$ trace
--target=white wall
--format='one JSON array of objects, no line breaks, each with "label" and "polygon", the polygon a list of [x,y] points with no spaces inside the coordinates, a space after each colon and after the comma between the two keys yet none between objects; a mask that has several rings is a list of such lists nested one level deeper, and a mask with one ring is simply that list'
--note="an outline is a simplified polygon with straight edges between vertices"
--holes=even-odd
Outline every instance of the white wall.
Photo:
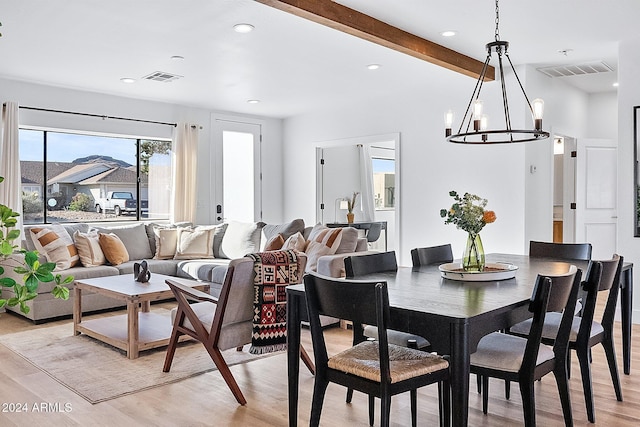
[{"label": "white wall", "polygon": [[[198,196],[197,223],[205,224],[214,216],[215,204],[211,198],[210,187],[213,177],[211,170],[213,163],[211,145],[212,138],[210,118],[212,111],[185,106],[134,99],[83,91],[35,84],[12,80],[0,79],[0,102],[15,101],[24,106],[61,110],[173,123],[181,121],[201,125],[198,151],[197,192]],[[92,118],[73,115],[38,112],[22,109],[20,113],[20,124],[64,130],[76,130],[150,137],[171,138],[173,129],[171,126],[155,125],[127,121]],[[281,136],[282,120],[248,117],[252,119],[260,119],[263,124],[263,209],[266,219],[272,222],[283,221]]]},{"label": "white wall", "polygon": [[[640,86],[637,80],[640,73],[640,38],[621,42],[619,48],[618,79],[619,83],[618,98],[618,160],[619,173],[618,188],[618,252],[625,257],[625,261],[635,263],[634,282],[639,284],[640,260],[640,238],[634,238],[634,187],[633,178],[634,174],[633,123],[633,107],[640,104]],[[635,291],[633,306],[634,322],[640,322],[640,292]]]}]

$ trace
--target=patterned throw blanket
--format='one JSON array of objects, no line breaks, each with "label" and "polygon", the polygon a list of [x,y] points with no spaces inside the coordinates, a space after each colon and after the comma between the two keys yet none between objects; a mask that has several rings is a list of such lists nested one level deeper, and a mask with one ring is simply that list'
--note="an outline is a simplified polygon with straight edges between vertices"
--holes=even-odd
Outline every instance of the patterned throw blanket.
[{"label": "patterned throw blanket", "polygon": [[252,344],[249,352],[253,354],[260,354],[284,350],[286,349],[286,287],[290,284],[299,283],[298,260],[295,252],[290,250],[272,251],[251,254],[247,255],[254,260],[255,277],[254,282],[254,310]]}]

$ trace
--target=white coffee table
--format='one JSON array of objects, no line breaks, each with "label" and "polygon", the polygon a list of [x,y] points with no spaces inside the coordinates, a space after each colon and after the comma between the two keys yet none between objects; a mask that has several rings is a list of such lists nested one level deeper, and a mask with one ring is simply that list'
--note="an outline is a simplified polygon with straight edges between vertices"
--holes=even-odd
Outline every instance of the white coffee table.
[{"label": "white coffee table", "polygon": [[[209,284],[192,280],[157,274],[152,274],[150,281],[146,283],[136,282],[131,274],[99,278],[76,280],[74,292],[74,309],[73,313],[74,327],[74,335],[85,334],[113,346],[126,351],[129,359],[134,359],[138,357],[140,351],[164,346],[168,344],[172,329],[170,319],[162,315],[150,312],[150,302],[171,298],[173,295],[165,280],[170,279],[177,281],[187,286],[208,292]],[[82,321],[82,299],[83,291],[101,294],[126,302],[127,314],[102,317]]]}]

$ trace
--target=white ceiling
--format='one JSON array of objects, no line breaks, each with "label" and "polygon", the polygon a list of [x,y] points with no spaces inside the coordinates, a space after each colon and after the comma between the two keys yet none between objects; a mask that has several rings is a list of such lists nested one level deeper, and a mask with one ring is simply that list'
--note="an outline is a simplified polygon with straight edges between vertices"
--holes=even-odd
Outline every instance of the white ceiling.
[{"label": "white ceiling", "polygon": [[[438,67],[250,0],[108,0],[67,0],[60,2],[45,0],[0,0],[0,77],[212,109],[276,117],[285,117],[332,105],[337,100],[384,94],[415,87],[428,91],[428,84],[442,84],[425,76],[443,73]],[[510,42],[510,56],[515,64],[555,65],[605,61],[615,71],[597,76],[561,77],[588,92],[610,91],[617,76],[617,41],[638,37],[637,21],[640,16],[640,0],[538,0],[534,2],[503,0],[500,6],[500,38]],[[494,38],[494,0],[449,0],[440,2],[420,0],[338,0],[343,4],[398,27],[482,61],[486,55],[484,45]],[[172,83],[145,81],[140,78],[156,71],[175,73],[184,77]],[[256,29],[248,34],[235,33],[231,27],[240,22],[252,23]],[[450,28],[459,32],[454,38],[443,38],[439,33]],[[368,71],[366,64],[381,63],[381,70]],[[122,76],[138,80],[132,84],[121,83]],[[173,55],[184,56],[184,61],[170,60]],[[260,104],[247,104],[248,99],[260,99]],[[566,56],[558,51],[571,49]]]}]

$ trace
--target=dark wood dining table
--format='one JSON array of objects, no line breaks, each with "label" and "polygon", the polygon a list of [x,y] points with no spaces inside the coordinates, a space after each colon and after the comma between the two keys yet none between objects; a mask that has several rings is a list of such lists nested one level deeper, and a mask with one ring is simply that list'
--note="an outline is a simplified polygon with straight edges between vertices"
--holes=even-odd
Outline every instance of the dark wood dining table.
[{"label": "dark wood dining table", "polygon": [[[364,280],[375,280],[386,281],[388,285],[391,316],[391,328],[420,335],[431,341],[433,351],[450,356],[452,407],[452,422],[454,426],[466,426],[468,419],[468,403],[470,368],[470,354],[474,352],[480,339],[491,332],[504,329],[529,317],[528,303],[538,274],[559,274],[567,271],[569,264],[575,264],[585,275],[589,263],[582,261],[571,262],[509,254],[488,254],[487,263],[508,263],[518,267],[514,278],[495,281],[461,281],[442,278],[438,266],[425,266],[416,268],[402,267],[396,272],[379,273],[357,278]],[[297,426],[300,337],[300,322],[307,319],[304,285],[294,285],[287,288],[287,305],[289,426]],[[630,368],[631,311],[632,289],[632,264],[625,263],[621,280],[621,296],[624,372],[628,375]]]}]

